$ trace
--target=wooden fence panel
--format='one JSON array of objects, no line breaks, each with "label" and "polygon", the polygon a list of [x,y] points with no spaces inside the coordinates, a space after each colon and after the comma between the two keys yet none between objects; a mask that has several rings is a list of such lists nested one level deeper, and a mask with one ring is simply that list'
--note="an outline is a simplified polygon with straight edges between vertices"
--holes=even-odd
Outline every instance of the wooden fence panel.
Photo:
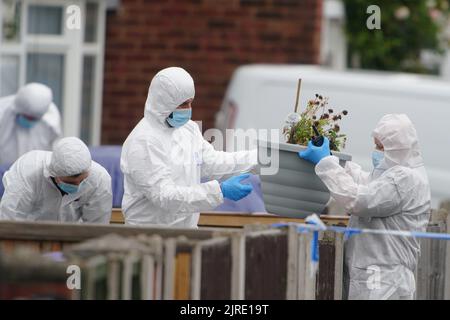
[{"label": "wooden fence panel", "polygon": [[317,277],[316,286],[316,300],[334,300],[335,274],[335,259],[336,261],[335,238],[334,233],[330,232],[326,232],[321,234],[322,238],[319,242],[319,255],[320,253],[319,266],[318,271],[316,277]]},{"label": "wooden fence panel", "polygon": [[287,233],[276,230],[270,230],[272,234],[261,232],[261,234],[254,234],[247,236],[245,247],[246,256],[245,265],[245,300],[282,299],[286,299],[287,289]]},{"label": "wooden fence panel", "polygon": [[[416,299],[421,300],[441,300],[444,298],[445,276],[446,241],[435,239],[420,239],[421,251],[421,255],[418,262],[418,266],[416,274]],[[427,229],[428,232],[445,232],[445,228],[440,225],[430,225]]]},{"label": "wooden fence panel", "polygon": [[227,300],[231,299],[232,263],[231,243],[228,241],[219,244],[206,246],[203,247],[201,253],[201,275],[200,298],[203,300]]}]

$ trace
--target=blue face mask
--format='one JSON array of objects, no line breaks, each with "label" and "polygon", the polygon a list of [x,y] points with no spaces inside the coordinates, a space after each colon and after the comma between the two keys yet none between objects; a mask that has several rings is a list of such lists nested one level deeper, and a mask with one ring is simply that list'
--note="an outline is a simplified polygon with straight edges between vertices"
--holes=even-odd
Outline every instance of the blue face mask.
[{"label": "blue face mask", "polygon": [[377,168],[381,163],[384,158],[384,153],[378,150],[374,150],[372,153],[372,161],[374,168]]},{"label": "blue face mask", "polygon": [[182,126],[188,122],[191,118],[192,114],[192,109],[190,108],[188,109],[178,109],[173,112],[167,119],[168,124],[172,127],[177,128],[181,127]]},{"label": "blue face mask", "polygon": [[19,114],[16,119],[18,125],[26,129],[30,129],[35,126],[38,122],[38,120],[30,120],[23,116],[24,115]]},{"label": "blue face mask", "polygon": [[75,185],[62,182],[60,182],[59,184],[58,182],[58,187],[63,191],[68,194],[72,194],[78,192],[83,182],[79,185]]}]

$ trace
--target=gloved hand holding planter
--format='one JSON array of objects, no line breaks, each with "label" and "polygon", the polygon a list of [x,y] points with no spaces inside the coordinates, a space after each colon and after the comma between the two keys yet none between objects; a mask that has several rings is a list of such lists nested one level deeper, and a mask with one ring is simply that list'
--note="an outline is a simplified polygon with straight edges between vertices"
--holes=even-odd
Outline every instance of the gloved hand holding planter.
[{"label": "gloved hand holding planter", "polygon": [[299,157],[303,159],[311,162],[315,164],[317,164],[324,158],[331,155],[330,154],[329,139],[325,137],[322,145],[320,146],[315,146],[311,140],[309,141],[307,149],[298,153]]},{"label": "gloved hand holding planter", "polygon": [[250,177],[250,174],[243,174],[241,175],[232,177],[221,183],[220,187],[222,191],[223,197],[234,201],[238,201],[247,196],[252,192],[253,188],[251,184],[244,184],[240,182]]}]

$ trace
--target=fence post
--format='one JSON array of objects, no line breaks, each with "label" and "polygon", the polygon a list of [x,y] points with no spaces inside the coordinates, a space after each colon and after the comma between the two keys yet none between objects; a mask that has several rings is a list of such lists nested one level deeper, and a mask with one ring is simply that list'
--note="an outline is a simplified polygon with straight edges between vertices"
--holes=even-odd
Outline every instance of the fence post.
[{"label": "fence post", "polygon": [[313,233],[309,231],[306,235],[306,255],[305,264],[306,268],[305,277],[305,299],[310,300],[315,300],[316,298],[316,275],[312,276],[311,273],[311,243],[313,235]]},{"label": "fence post", "polygon": [[156,284],[154,280],[155,270],[155,258],[151,255],[143,255],[142,259],[141,282],[141,300],[155,300],[154,293],[155,286]]},{"label": "fence post", "polygon": [[115,300],[120,299],[119,289],[120,287],[119,281],[120,277],[120,254],[111,253],[108,258],[107,281],[107,291],[108,289],[107,298],[109,300]]},{"label": "fence post", "polygon": [[344,241],[342,233],[336,233],[335,238],[335,264],[334,287],[334,300],[342,300],[343,292],[343,277],[344,255]]},{"label": "fence post", "polygon": [[316,296],[316,277],[311,277],[310,269],[311,267],[311,245],[312,233],[308,232],[309,233],[300,233],[298,237],[299,239],[298,269],[298,298],[301,300],[315,300]]},{"label": "fence post", "polygon": [[241,300],[245,299],[245,237],[245,233],[233,234],[231,238],[232,250],[232,272],[231,295],[231,300]]},{"label": "fence post", "polygon": [[298,268],[297,281],[297,295],[299,300],[305,300],[305,279],[306,279],[305,275],[307,271],[306,264],[306,243],[305,234],[303,234],[299,233],[297,238],[298,240],[298,260],[297,264]]},{"label": "fence post", "polygon": [[297,227],[294,225],[290,225],[288,228],[288,250],[287,273],[287,287],[286,300],[293,300],[297,299],[297,292],[298,288],[297,287],[298,283],[297,278],[299,274],[298,255],[299,252],[298,241]]},{"label": "fence post", "polygon": [[[444,291],[444,299],[446,300],[450,300],[450,241],[446,241],[446,245],[445,264],[445,274],[444,278],[445,282]],[[448,214],[446,218],[446,233],[450,233],[450,214]]]},{"label": "fence post", "polygon": [[201,270],[202,250],[202,246],[201,242],[197,242],[199,243],[196,243],[193,249],[192,257],[191,264],[192,262],[191,287],[191,299],[194,300],[200,300],[201,296]]},{"label": "fence post", "polygon": [[164,261],[164,281],[163,300],[170,300],[174,299],[174,289],[175,267],[176,243],[176,239],[172,238],[167,239],[165,244]]}]

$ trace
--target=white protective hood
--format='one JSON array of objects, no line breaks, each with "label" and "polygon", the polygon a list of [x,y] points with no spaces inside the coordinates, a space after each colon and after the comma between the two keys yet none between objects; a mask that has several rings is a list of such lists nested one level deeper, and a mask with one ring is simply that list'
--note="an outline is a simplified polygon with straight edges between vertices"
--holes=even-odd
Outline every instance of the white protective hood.
[{"label": "white protective hood", "polygon": [[373,137],[378,139],[384,145],[384,159],[380,167],[382,169],[388,169],[397,165],[399,165],[411,168],[416,168],[423,165],[423,161],[419,147],[417,132],[407,115],[403,114],[389,114],[382,117],[372,133]]},{"label": "white protective hood", "polygon": [[75,137],[68,137],[60,140],[56,143],[51,158],[49,169],[50,174],[54,177],[66,177],[88,172],[91,166],[91,155],[87,146],[79,139]]},{"label": "white protective hood", "polygon": [[179,106],[186,101],[194,98],[195,92],[194,81],[188,72],[181,68],[177,67],[169,67],[157,73],[152,80],[149,88],[148,95],[145,105],[145,110],[144,115],[147,120],[155,120],[164,125],[168,116]]},{"label": "white protective hood", "polygon": [[31,116],[38,118],[41,118],[48,111],[51,104],[53,100],[53,95],[51,90],[48,86],[38,83],[30,83],[19,89],[15,97],[14,104],[14,108],[17,114],[23,114]]},{"label": "white protective hood", "polygon": [[[53,144],[61,135],[61,117],[58,109],[52,101],[52,93],[50,88],[44,85],[36,83],[31,83],[21,88],[16,95],[0,98],[0,151],[0,164],[10,164],[16,160],[22,155],[31,150],[52,150]],[[17,114],[24,114],[42,119],[32,128],[28,129],[20,128],[16,121]]]}]

